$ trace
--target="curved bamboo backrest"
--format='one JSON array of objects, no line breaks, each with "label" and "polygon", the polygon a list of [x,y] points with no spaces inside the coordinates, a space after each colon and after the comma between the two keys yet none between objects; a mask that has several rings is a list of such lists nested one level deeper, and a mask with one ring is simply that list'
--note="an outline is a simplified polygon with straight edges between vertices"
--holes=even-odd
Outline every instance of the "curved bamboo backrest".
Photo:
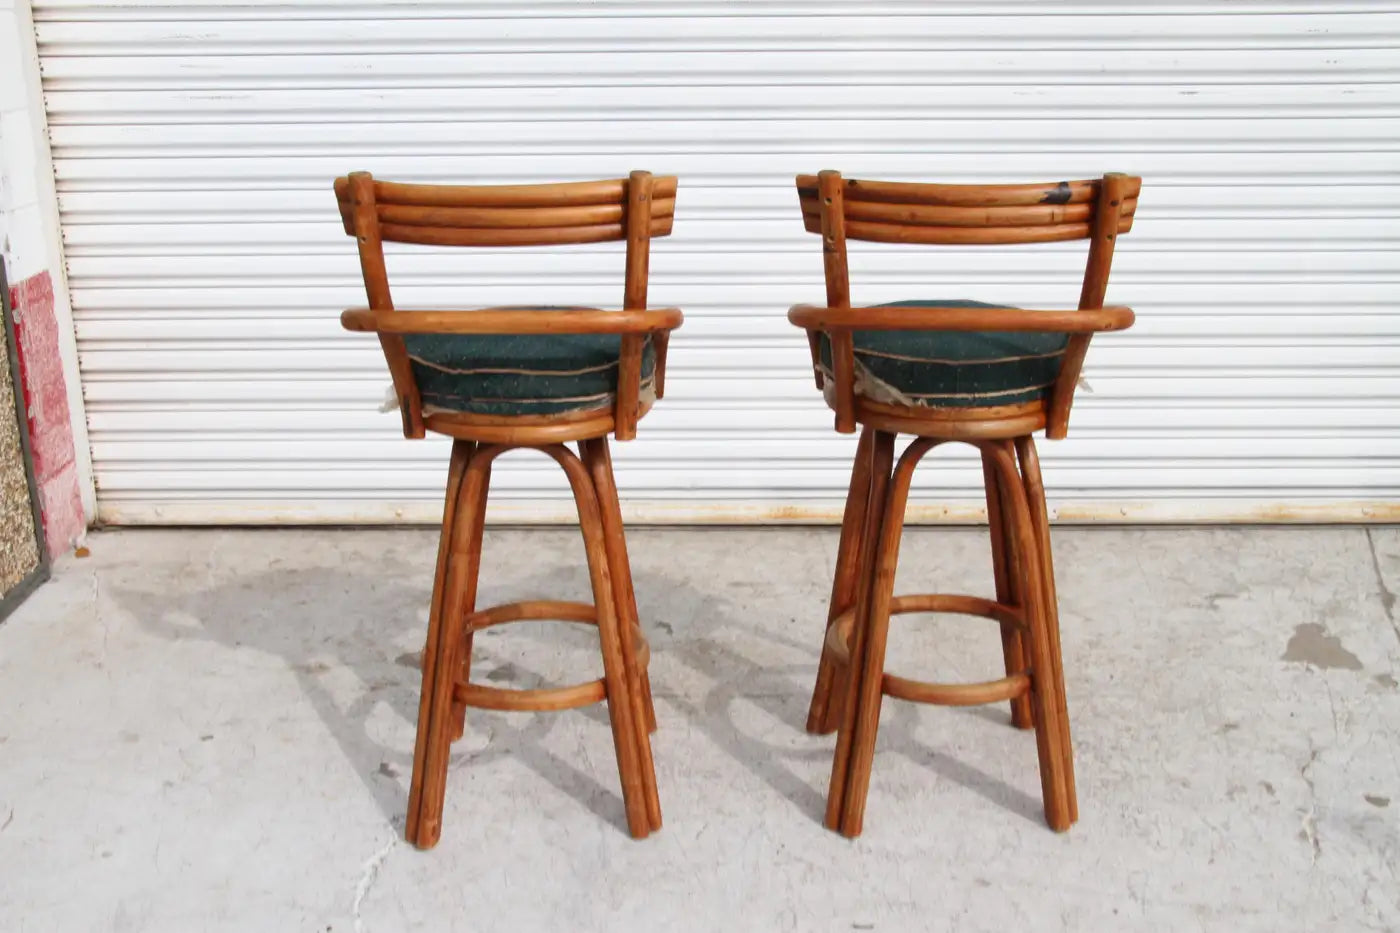
[{"label": "curved bamboo backrest", "polygon": [[[1082,239],[1092,235],[1094,218],[1099,206],[1102,180],[1010,185],[941,185],[840,179],[844,238],[882,242],[957,245],[1017,244]],[[819,175],[798,175],[797,186],[806,230],[821,234],[823,201]],[[1125,176],[1116,233],[1130,231],[1142,179]]]},{"label": "curved bamboo backrest", "polygon": [[[557,245],[626,240],[623,309],[647,308],[650,238],[671,233],[677,187],[676,176],[655,177],[644,171],[633,171],[626,179],[517,186],[445,186],[377,181],[367,172],[356,172],[336,178],[333,185],[345,233],[357,239],[362,274],[370,310],[394,311],[383,247],[384,241],[453,247],[495,247]],[[406,437],[424,437],[421,400],[402,334],[378,333],[400,403]],[[634,414],[618,419],[618,439],[629,439],[636,423]],[[663,373],[666,334],[653,336]],[[636,361],[640,361],[641,339],[623,336],[624,352],[634,342]],[[619,411],[626,406],[625,392],[619,392]]]},{"label": "curved bamboo backrest", "polygon": [[[592,182],[507,186],[444,186],[372,181],[374,215],[382,241],[445,246],[541,246],[612,241],[626,239],[629,178]],[[651,178],[648,236],[665,236],[671,232],[677,186],[676,176]],[[334,186],[346,234],[355,235],[353,178],[366,172],[337,178]]]},{"label": "curved bamboo backrest", "polygon": [[[846,241],[850,239],[896,243],[955,245],[1003,245],[1089,239],[1090,243],[1078,309],[1102,309],[1117,235],[1131,231],[1143,179],[1113,172],[1099,179],[1032,184],[988,185],[923,184],[845,179],[837,171],[824,171],[816,175],[797,175],[796,182],[805,230],[822,235],[827,305],[834,308],[851,307]],[[1070,408],[1091,335],[1070,335],[1066,352],[1049,400],[1046,435],[1053,439],[1065,437]],[[817,336],[809,333],[815,360]]]}]

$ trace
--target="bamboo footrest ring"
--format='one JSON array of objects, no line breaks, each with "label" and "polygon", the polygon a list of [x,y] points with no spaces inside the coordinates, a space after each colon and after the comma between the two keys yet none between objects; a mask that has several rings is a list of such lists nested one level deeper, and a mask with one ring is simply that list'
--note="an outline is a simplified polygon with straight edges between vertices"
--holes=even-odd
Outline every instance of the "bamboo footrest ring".
[{"label": "bamboo footrest ring", "polygon": [[[468,707],[504,711],[558,711],[590,705],[607,699],[605,680],[600,679],[562,687],[527,689],[500,688],[460,681],[453,685],[453,699]],[[471,613],[464,617],[464,632],[472,633],[492,626],[521,621],[557,621],[597,625],[597,609],[591,604],[569,601],[531,600],[505,604]],[[632,632],[635,648],[636,670],[647,671],[650,659],[649,645],[639,626],[633,626]]]},{"label": "bamboo footrest ring", "polygon": [[[882,675],[881,690],[885,695],[914,702],[938,705],[965,706],[995,703],[1024,695],[1031,689],[1029,672],[1018,672],[997,680],[963,684],[939,684],[917,681],[886,673]],[[1025,619],[1019,608],[976,596],[956,594],[919,594],[893,597],[890,607],[891,615],[918,612],[938,612],[980,616],[1025,630]],[[849,666],[849,644],[855,609],[850,609],[838,616],[828,628],[826,643],[834,661],[842,667]]]},{"label": "bamboo footrest ring", "polygon": [[597,610],[592,604],[577,602],[553,600],[528,600],[519,602],[503,604],[491,608],[470,613],[464,617],[464,632],[473,632],[500,624],[519,621],[561,621],[597,625]]},{"label": "bamboo footrest ring", "polygon": [[[919,612],[936,612],[978,616],[987,618],[1025,630],[1027,626],[1019,608],[976,596],[956,594],[919,594],[892,597],[890,615]],[[836,662],[843,666],[849,664],[849,642],[854,613],[853,607],[842,613],[832,622],[827,631],[826,643]]]},{"label": "bamboo footrest ring", "polygon": [[1030,688],[1030,677],[1025,671],[993,681],[961,684],[939,684],[916,681],[885,673],[882,678],[882,691],[885,695],[909,701],[927,704],[947,706],[967,706],[982,705],[1012,699],[1026,694]]}]

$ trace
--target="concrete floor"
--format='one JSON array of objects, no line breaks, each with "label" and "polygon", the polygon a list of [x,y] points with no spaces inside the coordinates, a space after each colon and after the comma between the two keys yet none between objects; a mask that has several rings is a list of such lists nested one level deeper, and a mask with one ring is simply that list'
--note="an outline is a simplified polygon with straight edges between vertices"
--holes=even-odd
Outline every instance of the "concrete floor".
[{"label": "concrete floor", "polygon": [[[637,530],[630,536],[643,622],[651,637],[660,727],[655,750],[666,828],[641,844],[625,836],[611,741],[602,707],[553,715],[473,713],[450,772],[443,842],[426,854],[400,842],[411,757],[420,649],[436,543],[431,531],[136,531],[93,534],[90,559],[72,559],[0,629],[0,923],[5,931],[800,930],[1376,930],[1400,928],[1400,651],[1400,529],[1057,529],[1055,537],[1082,820],[1065,836],[1043,826],[1033,737],[1009,728],[1005,707],[954,710],[886,702],[864,837],[850,843],[819,826],[833,741],[802,732],[836,539],[832,530]],[[587,598],[580,548],[572,530],[490,531],[483,602],[547,595]],[[588,630],[533,622],[478,635],[477,675],[501,684],[577,681],[600,667]],[[929,616],[899,619],[891,639],[891,669],[948,681],[999,675],[999,641],[991,622]],[[990,590],[985,541],[976,529],[919,529],[906,536],[900,591]]]}]

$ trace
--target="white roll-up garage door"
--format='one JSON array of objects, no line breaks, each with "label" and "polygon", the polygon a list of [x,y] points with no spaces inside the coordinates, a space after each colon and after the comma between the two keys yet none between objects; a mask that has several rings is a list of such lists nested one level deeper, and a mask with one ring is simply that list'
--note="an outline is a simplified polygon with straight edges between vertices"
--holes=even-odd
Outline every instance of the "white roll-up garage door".
[{"label": "white roll-up garage door", "polygon": [[[633,520],[797,520],[838,516],[855,439],[837,435],[811,381],[805,340],[783,317],[789,303],[823,298],[819,241],[803,233],[791,180],[795,172],[837,167],[848,175],[907,180],[1058,180],[1124,170],[1146,178],[1135,230],[1119,245],[1109,300],[1138,308],[1138,327],[1094,342],[1069,441],[1042,445],[1054,507],[1063,519],[1155,520],[1395,517],[1400,472],[1400,4],[1372,2],[906,2],[891,0],[375,3],[34,2],[102,520],[134,523],[422,520],[438,514],[447,446],[401,439],[397,414],[380,412],[388,379],[376,341],[339,332],[337,311],[363,302],[354,247],[341,230],[329,184],[347,169],[410,181],[496,183],[615,177],[637,167],[682,177],[674,236],[654,245],[651,299],[689,312],[673,342],[667,398],[615,455],[625,504]],[[1076,300],[1084,246],[931,250],[855,244],[851,265],[857,301],[948,296],[1067,308]],[[621,298],[621,252],[592,247],[469,254],[400,249],[390,265],[402,306],[535,302],[616,304]],[[563,477],[545,458],[520,453],[495,474],[498,517],[557,518],[570,514]],[[973,517],[980,511],[980,470],[962,452],[931,458],[920,472],[918,518]]]}]

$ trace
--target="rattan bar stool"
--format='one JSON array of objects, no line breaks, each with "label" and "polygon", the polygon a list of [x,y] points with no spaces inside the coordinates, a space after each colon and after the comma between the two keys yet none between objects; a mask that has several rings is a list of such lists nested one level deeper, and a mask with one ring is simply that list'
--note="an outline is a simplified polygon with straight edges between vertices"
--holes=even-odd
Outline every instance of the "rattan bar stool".
[{"label": "rattan bar stool", "polygon": [[[369,308],[346,310],[340,318],[346,330],[377,333],[389,367],[407,438],[423,438],[427,430],[453,438],[439,552],[422,667],[422,688],[405,837],[420,849],[434,846],[440,837],[450,744],[463,734],[466,707],[513,711],[563,710],[607,700],[629,832],[639,839],[662,826],[649,734],[656,726],[647,671],[648,643],[640,630],[607,435],[633,439],[638,420],[663,393],[668,335],[683,319],[677,309],[646,310],[650,237],[670,234],[678,179],[634,171],[627,179],[529,186],[438,186],[381,182],[360,171],[334,181],[345,232],[356,237]],[[448,247],[535,246],[625,240],[627,245],[623,309],[516,307],[463,311],[395,310],[390,293],[382,243],[390,241]],[[534,600],[478,609],[475,604],[491,465],[501,453],[523,448],[541,451],[561,465],[572,488],[586,551],[594,603]],[[560,688],[510,690],[471,682],[472,634],[496,624],[543,619],[596,625],[605,669],[602,679]]]},{"label": "rattan bar stool", "polygon": [[[1066,830],[1078,817],[1046,505],[1033,434],[1042,428],[1052,440],[1065,437],[1073,396],[1091,334],[1130,327],[1133,311],[1103,304],[1116,237],[1131,229],[1142,179],[1113,173],[1097,180],[1024,185],[934,185],[851,180],[828,171],[796,177],[805,229],[822,235],[827,307],[795,306],[788,319],[808,332],[817,385],[834,411],[836,431],[850,434],[863,425],[845,507],[826,635],[806,728],[813,733],[839,731],[824,823],[851,838],[861,833],[883,696],[939,705],[974,705],[1010,700],[1014,726],[1035,729],[1046,821],[1056,831]],[[851,307],[846,241],[961,245],[1034,243],[1088,238],[1090,245],[1078,310],[1043,312],[963,300],[922,299],[872,307]],[[970,443],[980,449],[992,545],[996,599],[951,594],[895,595],[893,589],[907,498],[915,467],[930,449],[949,440]],[[1000,623],[1006,676],[974,685],[917,682],[885,671],[889,616],[909,612],[947,612],[984,616]],[[895,463],[894,444],[899,433],[914,438]]]}]

